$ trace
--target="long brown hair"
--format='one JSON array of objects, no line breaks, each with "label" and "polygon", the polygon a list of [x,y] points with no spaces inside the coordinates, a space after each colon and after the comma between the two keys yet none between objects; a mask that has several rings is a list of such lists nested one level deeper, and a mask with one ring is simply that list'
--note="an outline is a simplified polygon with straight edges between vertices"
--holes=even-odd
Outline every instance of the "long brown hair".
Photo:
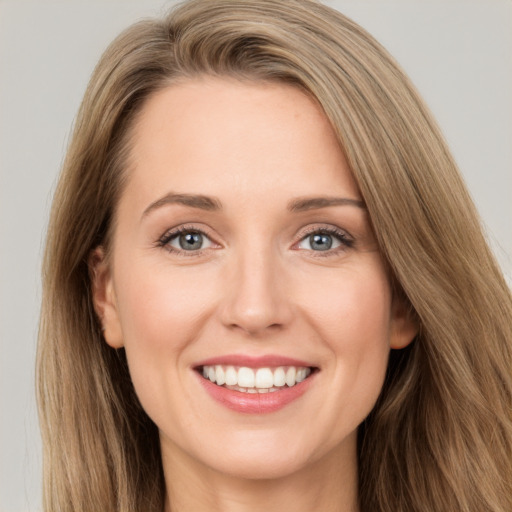
[{"label": "long brown hair", "polygon": [[92,302],[88,258],[98,244],[108,245],[130,149],[130,126],[149,96],[177,80],[206,74],[294,84],[317,100],[333,126],[367,206],[379,245],[390,271],[395,293],[408,303],[421,328],[411,347],[391,354],[387,378],[378,403],[359,431],[360,508],[365,512],[486,512],[511,512],[512,503],[512,298],[484,238],[475,209],[440,132],[408,79],[387,52],[359,26],[336,11],[310,0],[192,0],[178,7],[164,18],[139,22],[122,33],[104,53],[90,81],[76,123],[53,204],[43,270],[44,286],[38,357],[38,390],[44,449],[44,502],[46,511],[162,511],[164,487],[157,429],[140,407],[132,387],[123,350],[114,351],[103,340]]}]

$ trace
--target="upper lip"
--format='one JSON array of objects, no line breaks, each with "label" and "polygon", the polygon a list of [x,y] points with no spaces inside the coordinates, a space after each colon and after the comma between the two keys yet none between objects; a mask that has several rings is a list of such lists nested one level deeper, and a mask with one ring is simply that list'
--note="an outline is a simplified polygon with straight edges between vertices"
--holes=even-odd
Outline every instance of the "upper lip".
[{"label": "upper lip", "polygon": [[223,365],[228,365],[253,368],[268,367],[290,366],[303,367],[314,367],[311,363],[301,360],[284,356],[272,354],[268,354],[260,356],[254,356],[238,354],[227,354],[206,359],[194,364],[195,368],[204,366]]}]

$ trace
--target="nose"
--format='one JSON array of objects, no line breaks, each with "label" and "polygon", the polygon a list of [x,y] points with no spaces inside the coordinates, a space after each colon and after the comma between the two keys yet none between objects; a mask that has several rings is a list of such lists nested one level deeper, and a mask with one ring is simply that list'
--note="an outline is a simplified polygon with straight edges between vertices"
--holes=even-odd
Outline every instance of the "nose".
[{"label": "nose", "polygon": [[269,251],[259,250],[243,254],[238,256],[235,263],[231,266],[224,296],[220,309],[221,322],[230,329],[236,329],[253,336],[258,336],[270,330],[279,330],[284,328],[290,321],[293,315],[284,270],[277,257]]}]

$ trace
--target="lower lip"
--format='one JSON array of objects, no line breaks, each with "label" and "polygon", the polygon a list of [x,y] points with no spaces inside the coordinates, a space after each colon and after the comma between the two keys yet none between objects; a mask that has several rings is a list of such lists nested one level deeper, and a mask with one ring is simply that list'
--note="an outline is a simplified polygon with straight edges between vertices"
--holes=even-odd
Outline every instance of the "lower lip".
[{"label": "lower lip", "polygon": [[254,393],[240,392],[216,385],[196,372],[199,379],[204,388],[212,398],[224,406],[237,412],[251,414],[261,414],[275,412],[301,397],[308,389],[315,374],[315,372],[303,381],[291,387],[286,387],[274,392],[260,393]]}]

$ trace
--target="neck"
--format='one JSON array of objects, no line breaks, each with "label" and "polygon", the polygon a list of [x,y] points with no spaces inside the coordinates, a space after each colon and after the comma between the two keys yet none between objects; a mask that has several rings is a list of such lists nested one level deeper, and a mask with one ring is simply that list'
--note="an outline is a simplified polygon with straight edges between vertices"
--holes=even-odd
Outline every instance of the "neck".
[{"label": "neck", "polygon": [[167,494],[165,512],[186,512],[192,510],[196,512],[254,512],[264,510],[268,512],[291,510],[295,512],[310,512],[318,510],[325,512],[358,512],[357,493],[357,459],[355,443],[351,443],[348,454],[346,448],[332,450],[324,457],[290,474],[270,479],[249,479],[218,472],[214,469],[206,467],[174,446],[171,457],[168,450],[162,449]]}]

